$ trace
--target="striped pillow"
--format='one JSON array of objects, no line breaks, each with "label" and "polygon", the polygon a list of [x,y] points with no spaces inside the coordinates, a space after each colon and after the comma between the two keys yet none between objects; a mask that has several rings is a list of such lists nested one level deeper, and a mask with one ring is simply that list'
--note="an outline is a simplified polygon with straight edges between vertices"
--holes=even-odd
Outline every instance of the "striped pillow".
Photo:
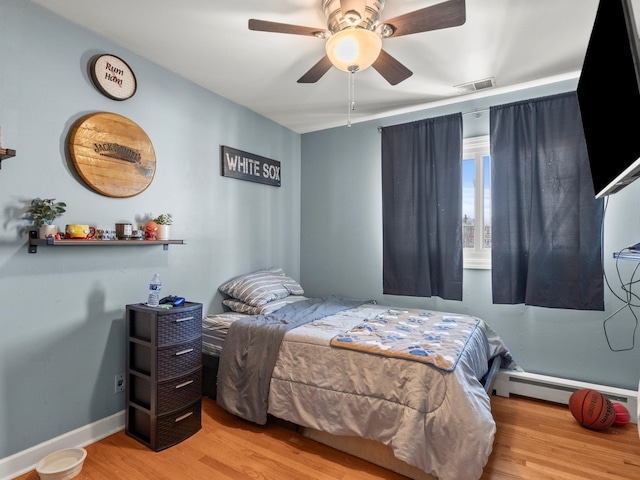
[{"label": "striped pillow", "polygon": [[219,289],[222,293],[255,307],[260,307],[272,301],[292,295],[302,295],[304,292],[300,284],[290,277],[286,276],[281,268],[274,267],[253,272],[236,277],[220,286]]},{"label": "striped pillow", "polygon": [[295,295],[289,295],[287,297],[270,302],[261,307],[255,307],[234,299],[226,299],[221,302],[235,312],[237,312],[252,315],[264,315],[272,313],[288,304],[307,299],[307,297]]}]

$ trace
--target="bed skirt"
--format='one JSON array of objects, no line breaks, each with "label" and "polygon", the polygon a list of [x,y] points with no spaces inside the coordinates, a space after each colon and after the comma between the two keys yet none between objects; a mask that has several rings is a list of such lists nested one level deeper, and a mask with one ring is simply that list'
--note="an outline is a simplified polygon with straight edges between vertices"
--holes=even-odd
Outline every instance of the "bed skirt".
[{"label": "bed skirt", "polygon": [[340,436],[305,427],[300,427],[304,436],[340,451],[359,458],[386,469],[397,473],[407,477],[413,480],[437,480],[436,478],[421,470],[400,460],[394,456],[393,451],[390,447],[376,441],[354,436]]}]

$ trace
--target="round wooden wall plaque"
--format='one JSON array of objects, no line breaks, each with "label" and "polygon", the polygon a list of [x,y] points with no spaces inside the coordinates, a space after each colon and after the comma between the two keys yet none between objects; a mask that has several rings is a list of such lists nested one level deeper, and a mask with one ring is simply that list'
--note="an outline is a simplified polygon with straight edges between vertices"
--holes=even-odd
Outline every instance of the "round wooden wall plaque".
[{"label": "round wooden wall plaque", "polygon": [[156,165],[155,153],[150,139],[140,127],[129,119],[113,113],[99,112],[82,117],[73,125],[69,140],[70,154],[75,167],[82,179],[94,190],[108,197],[129,197],[139,194],[149,186],[154,177]]}]

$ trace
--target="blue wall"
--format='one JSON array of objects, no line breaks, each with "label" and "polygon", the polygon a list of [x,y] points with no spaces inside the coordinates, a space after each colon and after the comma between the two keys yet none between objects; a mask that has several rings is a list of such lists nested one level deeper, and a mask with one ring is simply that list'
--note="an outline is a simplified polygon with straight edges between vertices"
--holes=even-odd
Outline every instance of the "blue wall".
[{"label": "blue wall", "polygon": [[[0,300],[0,459],[16,453],[123,410],[124,394],[113,394],[114,375],[124,371],[125,353],[124,305],[144,301],[152,273],[161,273],[165,294],[179,294],[204,304],[205,313],[222,310],[217,286],[236,274],[276,264],[302,283],[310,297],[334,293],[374,299],[387,304],[431,308],[480,315],[500,333],[523,368],[533,372],[636,389],[640,375],[639,351],[610,352],[603,334],[603,320],[622,305],[611,293],[606,294],[606,312],[577,312],[534,307],[492,305],[490,271],[465,270],[463,302],[382,295],[380,136],[378,127],[459,111],[467,112],[502,103],[575,89],[575,81],[488,98],[307,134],[301,136],[193,84],[24,0],[0,0],[0,123],[3,147],[17,149],[17,157],[3,161],[0,171]],[[120,199],[101,196],[79,181],[65,151],[66,138],[74,122],[86,113],[108,111],[124,115],[142,127],[153,143],[157,159],[157,173],[149,188],[135,197]],[[27,254],[26,223],[22,218],[26,204],[34,197],[53,197],[69,205],[59,223],[89,223],[103,229],[124,221],[136,223],[147,214],[173,213],[172,237],[188,241],[165,251],[157,247],[40,247],[37,254]],[[605,267],[614,287],[617,283],[611,252],[640,240],[639,181],[611,198],[605,221]],[[137,74],[137,95],[124,102],[111,101],[97,92],[87,74],[88,60],[97,53],[111,53],[125,59]],[[226,145],[280,161],[283,171],[281,188],[220,177],[219,145]],[[634,320],[626,309],[608,322],[614,347],[629,346]],[[465,135],[474,136],[489,133],[487,114],[465,116]],[[635,265],[621,265],[623,280]]]},{"label": "blue wall", "polygon": [[[301,281],[309,293],[319,296],[342,291],[359,298],[372,298],[383,304],[435,309],[476,315],[484,319],[502,336],[519,365],[529,372],[636,390],[640,376],[640,346],[626,352],[614,352],[608,347],[603,325],[606,318],[624,305],[609,291],[605,292],[606,312],[589,312],[552,309],[519,305],[492,305],[490,270],[464,270],[463,301],[445,301],[437,297],[425,298],[391,296],[382,294],[382,208],[381,185],[381,138],[378,128],[455,112],[472,113],[463,115],[465,138],[489,134],[489,115],[486,111],[490,106],[575,90],[577,79],[566,79],[552,84],[401,115],[302,135],[302,154]],[[640,212],[636,207],[640,193],[640,182],[636,182],[610,198],[605,220],[604,237],[605,269],[612,287],[618,295],[622,294],[612,253],[640,240]],[[635,319],[627,307],[607,321],[607,331],[614,350],[628,348],[632,345]],[[620,262],[621,279],[628,282],[635,262]]]},{"label": "blue wall", "polygon": [[[180,295],[204,304],[205,313],[223,310],[217,286],[237,274],[272,265],[282,266],[289,275],[299,279],[300,185],[300,135],[177,76],[41,8],[23,0],[0,0],[0,124],[3,147],[17,150],[17,156],[3,161],[0,171],[0,300],[0,459],[124,410],[124,394],[114,394],[114,375],[125,371],[125,305],[146,300],[148,284],[155,271],[163,278],[163,293]],[[79,179],[65,152],[66,137],[75,121],[85,114],[100,111],[114,112],[135,121],[152,140],[157,162],[155,178],[147,190],[131,198],[110,198],[96,193]],[[37,254],[27,254],[26,222],[21,219],[26,204],[34,197],[55,198],[69,205],[58,224],[85,223],[112,230],[116,222],[138,223],[146,214],[173,213],[172,238],[186,239],[186,245],[174,245],[166,252],[160,247],[40,247]],[[89,58],[98,53],[111,53],[124,59],[134,69],[138,82],[138,92],[126,102],[113,101],[98,93],[87,74]],[[282,187],[274,187],[220,176],[220,145],[226,145],[282,162]]]}]

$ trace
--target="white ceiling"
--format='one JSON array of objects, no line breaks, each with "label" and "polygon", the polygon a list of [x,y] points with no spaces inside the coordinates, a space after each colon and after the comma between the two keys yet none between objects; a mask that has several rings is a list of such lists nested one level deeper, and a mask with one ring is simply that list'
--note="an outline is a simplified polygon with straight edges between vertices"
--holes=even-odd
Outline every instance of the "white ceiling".
[{"label": "white ceiling", "polygon": [[[30,0],[145,58],[299,133],[303,133],[346,124],[347,114],[348,74],[333,68],[315,84],[298,84],[297,80],[324,55],[324,40],[308,36],[250,31],[247,25],[250,18],[327,29],[320,0]],[[383,48],[413,72],[412,77],[392,87],[372,67],[355,75],[355,110],[352,114],[353,123],[469,98],[457,94],[455,85],[493,77],[496,85],[493,89],[470,94],[475,96],[575,77],[579,74],[599,0],[466,0],[466,23],[462,26],[383,40]],[[382,21],[441,2],[437,0],[386,0]]]}]

